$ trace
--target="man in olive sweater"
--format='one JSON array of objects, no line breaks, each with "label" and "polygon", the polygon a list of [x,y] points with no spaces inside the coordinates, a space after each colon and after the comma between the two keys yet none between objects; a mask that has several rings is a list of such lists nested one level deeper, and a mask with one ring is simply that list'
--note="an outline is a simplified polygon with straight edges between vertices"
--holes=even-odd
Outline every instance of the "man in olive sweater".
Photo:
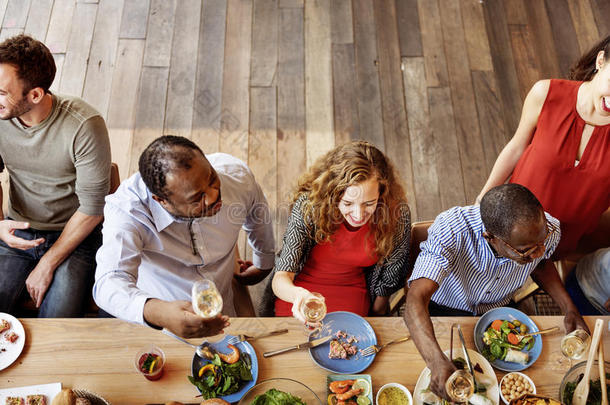
[{"label": "man in olive sweater", "polygon": [[[54,95],[49,92],[56,70],[53,56],[45,45],[29,36],[19,35],[0,43],[0,171],[7,169],[10,177],[8,216],[0,212],[0,312],[10,312],[25,289],[40,310],[40,317],[64,317],[83,316],[85,302],[90,296],[95,270],[95,254],[101,243],[100,223],[103,217],[104,196],[108,193],[111,163],[109,138],[104,121],[100,114],[81,99]],[[0,187],[0,201],[3,191]]]}]

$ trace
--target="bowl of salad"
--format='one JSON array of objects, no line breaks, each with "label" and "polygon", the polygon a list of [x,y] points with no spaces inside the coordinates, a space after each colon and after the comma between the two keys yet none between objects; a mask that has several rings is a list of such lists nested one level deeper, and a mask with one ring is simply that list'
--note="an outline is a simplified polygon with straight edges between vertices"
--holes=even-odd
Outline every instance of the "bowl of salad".
[{"label": "bowl of salad", "polygon": [[237,405],[264,405],[281,404],[304,405],[322,405],[322,403],[317,395],[307,386],[295,380],[284,378],[272,378],[259,383],[246,392]]},{"label": "bowl of salad", "polygon": [[[574,392],[577,385],[583,378],[586,364],[586,360],[573,366],[565,375],[560,385],[559,396],[562,404],[567,405],[571,405]],[[590,385],[589,394],[587,398],[586,405],[597,404],[601,403],[601,385],[599,375],[599,364],[597,360],[595,360],[590,373]],[[610,377],[610,361],[605,361],[606,382]],[[610,397],[610,384],[606,383],[607,392]]]},{"label": "bowl of salad", "polygon": [[501,307],[490,310],[481,317],[475,326],[474,337],[477,349],[495,368],[505,371],[521,371],[531,366],[538,358],[542,350],[542,339],[540,335],[530,336],[526,334],[539,331],[538,327],[531,318],[516,309],[507,307]]}]

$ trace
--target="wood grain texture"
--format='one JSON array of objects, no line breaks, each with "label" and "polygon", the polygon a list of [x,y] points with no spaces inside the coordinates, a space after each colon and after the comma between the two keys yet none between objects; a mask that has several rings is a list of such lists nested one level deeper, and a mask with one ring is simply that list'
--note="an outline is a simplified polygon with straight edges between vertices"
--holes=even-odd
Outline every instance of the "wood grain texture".
[{"label": "wood grain texture", "polygon": [[610,35],[610,18],[608,18],[610,15],[610,2],[603,0],[590,0],[593,13],[597,26],[599,33],[600,39]]},{"label": "wood grain texture", "polygon": [[334,147],[334,140],[332,106],[332,76],[331,53],[330,6],[330,0],[317,0],[305,2],[305,79],[306,137],[306,159],[309,167],[316,159]]},{"label": "wood grain texture", "polygon": [[175,19],[176,0],[151,0],[146,38],[146,45],[144,57],[144,66],[167,67],[170,65],[172,41]]},{"label": "wood grain texture", "polygon": [[[594,18],[593,11],[589,0],[581,0],[579,1],[569,1],[568,4],[570,12],[576,33],[581,52],[581,54],[586,52],[600,40],[598,30],[596,24],[593,24]],[[607,19],[610,16],[606,16]]]},{"label": "wood grain texture", "polygon": [[71,32],[63,68],[60,88],[59,89],[61,93],[80,97],[82,94],[85,77],[89,60],[90,51],[98,5],[97,4],[77,3],[74,13]]},{"label": "wood grain texture", "polygon": [[70,29],[75,6],[74,0],[54,0],[51,16],[45,42],[46,46],[50,49],[52,53],[66,53],[70,36]]},{"label": "wood grain texture", "polygon": [[482,3],[477,0],[461,0],[460,5],[465,37],[466,45],[468,53],[468,62],[472,70],[492,70],[493,66],[491,58],[491,53],[485,27],[485,21]]},{"label": "wood grain texture", "polygon": [[381,111],[381,97],[379,81],[376,29],[373,9],[371,2],[364,0],[353,0],[352,4],[353,8],[355,53],[358,109],[360,124],[359,135],[361,139],[371,142],[383,151],[386,149]]},{"label": "wood grain texture", "polygon": [[278,186],[277,234],[281,236],[275,241],[281,247],[281,237],[284,233],[287,222],[293,189],[297,183],[297,179],[306,171],[305,112],[304,33],[303,16],[303,9],[297,8],[280,9],[278,69],[278,104],[277,109],[278,119],[277,123],[278,129],[277,145],[278,161]]},{"label": "wood grain texture", "polygon": [[486,164],[487,172],[490,173],[494,163],[498,155],[510,138],[510,134],[505,130],[502,112],[502,106],[497,84],[493,72],[481,71],[473,71],[472,76],[480,127],[484,153],[484,159]]},{"label": "wood grain texture", "polygon": [[197,56],[197,69],[195,85],[195,96],[193,108],[192,133],[192,140],[200,146],[205,153],[213,153],[219,151],[223,75],[224,57],[224,46],[218,46],[225,43],[226,16],[227,8],[225,0],[211,0],[203,3],[201,26],[198,39],[199,46]]},{"label": "wood grain texture", "polygon": [[65,58],[65,54],[58,54],[54,53],[53,56],[55,62],[56,68],[56,72],[54,80],[51,86],[50,85],[50,90],[53,92],[58,92],[60,86],[62,73],[63,69],[63,66]]},{"label": "wood grain texture", "polygon": [[146,147],[154,140],[163,134],[163,128],[169,71],[169,68],[163,67],[157,67],[143,66],[142,69],[138,91],[135,121],[135,129],[131,151],[129,173],[135,173],[138,169],[138,161],[141,154]]},{"label": "wood grain texture", "polygon": [[125,179],[132,174],[130,167],[131,151],[133,142],[136,118],[136,107],[138,103],[138,89],[140,81],[140,75],[144,51],[145,40],[120,39],[118,45],[118,49],[110,94],[112,101],[109,105],[107,117],[107,123],[112,151],[112,160],[118,165],[121,178]]},{"label": "wood grain texture", "polygon": [[525,6],[528,18],[527,26],[531,34],[531,38],[532,42],[527,43],[528,52],[533,52],[540,71],[541,78],[555,78],[562,77],[560,69],[557,51],[560,45],[555,42],[553,38],[553,32],[544,1],[539,0],[525,2]]},{"label": "wood grain texture", "polygon": [[5,16],[8,5],[8,1],[10,0],[0,0],[0,21],[3,21]]},{"label": "wood grain texture", "polygon": [[279,0],[279,7],[282,8],[303,8],[304,6],[304,0]]},{"label": "wood grain texture", "polygon": [[410,201],[410,207],[416,206],[418,214],[417,220],[433,220],[441,210],[441,206],[437,168],[438,146],[430,125],[430,115],[425,77],[425,63],[423,57],[402,57],[402,68],[405,93],[405,103],[407,111],[414,177],[415,199]]},{"label": "wood grain texture", "polygon": [[352,44],[333,44],[332,48],[333,76],[334,129],[335,137],[335,144],[339,145],[350,141],[359,139],[359,126],[358,107],[356,89],[356,77],[354,48]]},{"label": "wood grain texture", "polygon": [[439,5],[438,0],[418,0],[418,10],[420,22],[423,50],[426,66],[426,78],[428,87],[448,86],[448,77],[447,66],[444,51]]},{"label": "wood grain texture", "polygon": [[[414,201],[415,195],[408,127],[402,87],[402,74],[400,68],[400,52],[394,4],[393,0],[374,1],[374,11],[377,28],[377,44],[379,60],[379,68],[380,86],[382,101],[382,108],[383,126],[385,138],[386,154],[393,163],[398,172],[405,189],[408,201]],[[417,207],[410,206],[412,218],[418,218]]]},{"label": "wood grain texture", "polygon": [[147,24],[150,4],[150,0],[130,0],[125,2],[121,19],[120,38],[142,39],[146,39]]},{"label": "wood grain texture", "polygon": [[417,0],[397,0],[396,3],[397,24],[399,36],[401,56],[423,56],[423,50],[420,23],[417,2]]},{"label": "wood grain texture", "polygon": [[9,0],[6,9],[4,17],[2,21],[2,28],[17,28],[24,29],[28,15],[32,0]]},{"label": "wood grain texture", "polygon": [[348,44],[353,43],[353,27],[352,4],[351,0],[331,0],[330,4],[331,16],[330,27],[331,25],[331,40],[332,44]]},{"label": "wood grain texture", "polygon": [[268,87],[273,83],[277,70],[278,40],[278,7],[277,0],[255,0],[253,4],[252,39],[250,85],[255,86]]},{"label": "wood grain texture", "polygon": [[516,131],[520,118],[522,104],[520,98],[519,85],[510,43],[510,34],[509,36],[503,5],[500,0],[489,0],[484,3],[484,11],[485,15],[487,32],[495,75],[499,87],[504,115],[505,127],[508,132],[512,134]]},{"label": "wood grain texture", "polygon": [[18,35],[22,34],[25,30],[22,28],[5,28],[1,30],[0,35],[0,42],[12,37]]},{"label": "wood grain texture", "polygon": [[173,43],[170,63],[169,80],[166,111],[165,115],[164,134],[182,136],[190,138],[193,118],[194,92],[197,66],[193,61],[193,55],[197,55],[198,43],[192,38],[198,38],[200,27],[201,4],[200,0],[182,0],[177,3],[175,17],[179,24],[174,24]]},{"label": "wood grain texture", "polygon": [[520,24],[524,25],[528,23],[528,16],[525,8],[525,4],[528,0],[504,0],[504,7],[506,18],[507,24]]},{"label": "wood grain texture", "polygon": [[457,205],[463,206],[472,202],[467,202],[464,187],[464,182],[461,172],[457,169],[462,167],[457,137],[454,113],[451,103],[447,101],[451,99],[451,90],[445,86],[441,88],[428,88],[429,105],[430,117],[434,117],[430,120],[431,131],[438,147],[437,152],[437,169],[442,212],[443,211]]},{"label": "wood grain texture", "polygon": [[[548,0],[545,2],[546,6],[544,9],[548,15],[555,45],[561,77],[567,77],[570,67],[577,59],[581,53],[580,51],[575,29],[572,21],[567,0]],[[542,9],[542,5],[538,5],[538,9]],[[535,0],[539,3],[543,0]]]},{"label": "wood grain texture", "polygon": [[53,0],[32,0],[26,23],[24,32],[34,38],[44,42],[49,24],[53,4]]},{"label": "wood grain texture", "polygon": [[486,180],[487,172],[484,162],[483,150],[473,89],[465,41],[459,4],[455,2],[447,2],[441,9],[441,16],[443,27],[443,37],[450,81],[451,97],[455,119],[458,143],[460,152],[462,173],[467,201],[474,202]]},{"label": "wood grain texture", "polygon": [[[94,107],[105,117],[107,116],[108,106],[110,102],[112,78],[116,62],[121,13],[123,9],[123,0],[115,0],[113,1],[103,1],[99,4],[91,46],[83,93],[83,98]],[[135,65],[133,70],[138,71]]]},{"label": "wood grain texture", "polygon": [[[116,319],[20,319],[28,336],[20,360],[3,372],[3,388],[55,382],[61,374],[63,386],[83,388],[97,393],[111,403],[122,404],[163,403],[171,401],[192,402],[197,392],[193,386],[185,382],[185,376],[190,375],[193,352],[192,348],[179,341],[148,327],[129,323]],[[307,349],[263,359],[261,353],[289,346],[303,341],[302,326],[295,318],[233,318],[225,333],[234,335],[240,333],[255,334],[288,327],[289,333],[253,341],[259,361],[259,380],[298,375],[298,380],[310,388],[322,399],[326,394],[326,370],[313,366]],[[386,383],[400,381],[412,392],[425,364],[412,341],[386,347],[382,356],[378,355],[366,372],[371,375],[373,393]],[[545,336],[545,348],[536,362],[528,370],[528,375],[535,381],[538,393],[556,398],[562,378],[569,368],[569,362],[561,355],[559,342],[564,334],[557,333]],[[167,362],[162,379],[149,384],[132,368],[135,352],[154,341],[166,354]],[[461,325],[468,349],[475,349],[473,333],[478,317],[433,317],[432,323],[439,346],[447,350],[450,342],[449,329],[455,321]],[[405,336],[409,331],[400,317],[365,318],[374,331],[378,341],[384,342]],[[563,325],[563,316],[532,316],[533,320],[540,329]],[[83,373],[92,358],[104,359],[93,370]],[[607,333],[602,336],[606,358],[610,345],[610,337]],[[596,317],[586,316],[585,321],[591,329]],[[397,358],[409,367],[397,367]],[[496,378],[501,378],[505,373],[496,370]],[[191,343],[199,343],[201,339],[191,339]],[[604,315],[603,320],[607,323],[610,317]],[[57,352],[63,353],[59,362]]]},{"label": "wood grain texture", "polygon": [[509,30],[513,54],[517,76],[519,80],[521,100],[525,100],[525,98],[534,83],[542,78],[541,74],[538,67],[535,51],[531,45],[533,41],[533,36],[527,25],[508,25]]},{"label": "wood grain texture", "polygon": [[227,8],[227,23],[225,43],[225,53],[223,73],[222,101],[220,147],[220,151],[230,154],[247,162],[248,156],[249,93],[248,89],[250,69],[251,39],[252,7],[251,1],[245,0],[229,0]]}]

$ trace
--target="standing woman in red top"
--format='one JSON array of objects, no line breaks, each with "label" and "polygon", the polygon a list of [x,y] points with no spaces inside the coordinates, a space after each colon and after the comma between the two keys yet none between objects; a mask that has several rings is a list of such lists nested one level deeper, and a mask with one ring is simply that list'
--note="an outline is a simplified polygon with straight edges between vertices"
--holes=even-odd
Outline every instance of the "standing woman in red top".
[{"label": "standing woman in red top", "polygon": [[547,212],[561,221],[562,238],[553,258],[560,259],[574,251],[581,237],[594,230],[601,216],[610,207],[610,35],[593,47],[571,68],[569,80],[542,80],[535,83],[525,99],[520,122],[515,134],[499,155],[490,175],[477,200],[491,188],[507,181],[523,185],[530,189],[540,201]]},{"label": "standing woman in red top", "polygon": [[272,282],[273,291],[277,297],[274,306],[276,316],[294,316],[304,321],[298,310],[300,302],[313,291],[324,295],[328,312],[349,311],[363,316],[387,314],[389,307],[389,296],[405,285],[410,237],[410,214],[405,195],[391,164],[381,151],[370,143],[358,141],[338,146],[317,160],[301,178],[296,191],[281,253],[276,261]]}]

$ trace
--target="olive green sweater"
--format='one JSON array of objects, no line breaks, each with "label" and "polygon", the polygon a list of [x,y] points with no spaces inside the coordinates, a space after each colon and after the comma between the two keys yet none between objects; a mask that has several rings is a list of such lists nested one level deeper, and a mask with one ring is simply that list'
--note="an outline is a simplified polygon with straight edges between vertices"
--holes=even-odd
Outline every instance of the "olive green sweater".
[{"label": "olive green sweater", "polygon": [[8,169],[10,181],[8,216],[16,220],[29,222],[32,228],[42,230],[61,230],[76,210],[87,215],[103,215],[104,198],[109,190],[111,155],[108,134],[104,120],[95,109],[79,98],[53,95],[53,105],[51,113],[44,121],[34,127],[24,127],[17,118],[0,121],[0,170]]}]

